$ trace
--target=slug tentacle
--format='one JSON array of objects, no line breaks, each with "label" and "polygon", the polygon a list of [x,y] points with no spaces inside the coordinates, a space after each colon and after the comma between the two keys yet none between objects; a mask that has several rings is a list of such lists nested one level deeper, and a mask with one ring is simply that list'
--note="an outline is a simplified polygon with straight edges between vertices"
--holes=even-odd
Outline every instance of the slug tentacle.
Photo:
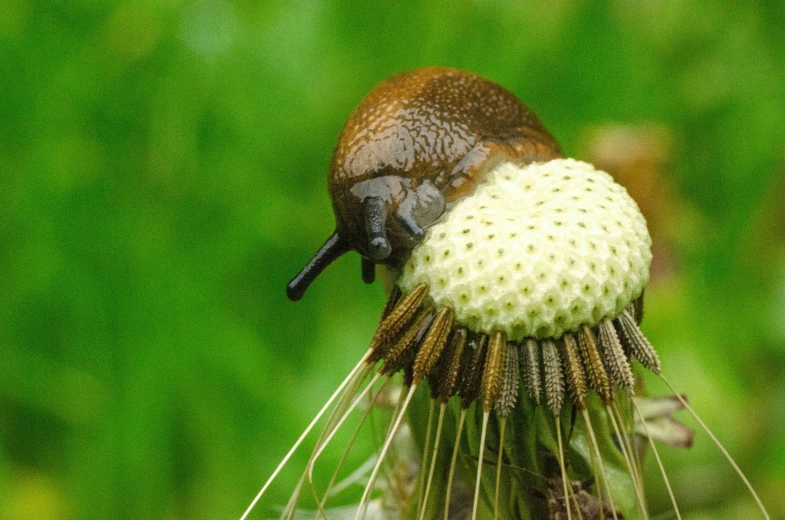
[{"label": "slug tentacle", "polygon": [[362,278],[365,284],[372,284],[375,280],[376,274],[375,272],[376,264],[368,258],[362,257],[361,262],[361,268]]},{"label": "slug tentacle", "polygon": [[287,286],[287,296],[292,301],[296,301],[300,300],[309,286],[319,275],[328,266],[339,257],[351,249],[351,245],[336,231],[335,231],[304,268],[291,280]]},{"label": "slug tentacle", "polygon": [[363,206],[366,232],[368,236],[368,250],[370,258],[374,261],[382,261],[390,255],[392,249],[386,233],[387,207],[385,202],[379,197],[368,197],[363,202]]}]

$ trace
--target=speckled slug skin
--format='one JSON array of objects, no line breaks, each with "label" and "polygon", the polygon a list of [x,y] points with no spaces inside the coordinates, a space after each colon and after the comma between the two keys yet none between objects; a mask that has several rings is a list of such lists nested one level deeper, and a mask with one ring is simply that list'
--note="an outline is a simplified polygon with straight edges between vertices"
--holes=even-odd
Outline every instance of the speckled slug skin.
[{"label": "speckled slug skin", "polygon": [[585,324],[593,327],[604,317],[616,317],[633,300],[639,296],[648,280],[651,257],[651,241],[644,218],[627,192],[608,175],[589,164],[571,159],[557,159],[522,167],[507,162],[489,173],[474,195],[459,202],[445,220],[431,227],[425,240],[415,248],[398,283],[406,293],[422,282],[431,287],[430,296],[437,306],[448,306],[454,310],[456,322],[473,330],[505,332],[510,340],[556,338]]}]

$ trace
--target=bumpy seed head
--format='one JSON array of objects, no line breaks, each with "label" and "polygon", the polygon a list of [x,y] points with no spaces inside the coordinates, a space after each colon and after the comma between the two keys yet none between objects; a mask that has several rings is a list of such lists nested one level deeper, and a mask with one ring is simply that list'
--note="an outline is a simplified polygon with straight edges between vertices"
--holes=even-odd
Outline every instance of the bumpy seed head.
[{"label": "bumpy seed head", "polygon": [[458,202],[443,221],[431,227],[425,240],[415,248],[398,282],[405,293],[422,284],[427,285],[435,305],[454,309],[456,323],[475,331],[503,331],[511,342],[529,338],[558,338],[584,324],[595,326],[603,317],[616,317],[640,294],[648,280],[651,242],[643,216],[624,188],[615,183],[609,175],[586,163],[570,159],[559,159],[521,167],[507,162],[490,172],[473,196]]}]

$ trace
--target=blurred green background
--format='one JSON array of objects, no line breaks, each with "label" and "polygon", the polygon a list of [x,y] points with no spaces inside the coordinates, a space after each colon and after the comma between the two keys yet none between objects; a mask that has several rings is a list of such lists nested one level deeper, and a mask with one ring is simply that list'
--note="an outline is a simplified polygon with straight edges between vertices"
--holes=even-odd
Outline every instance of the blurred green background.
[{"label": "blurred green background", "polygon": [[[396,72],[428,65],[448,65],[474,71],[506,86],[532,107],[572,156],[600,161],[604,153],[626,157],[625,134],[655,157],[623,180],[636,195],[653,225],[656,255],[644,329],[663,358],[664,369],[735,455],[775,517],[785,518],[785,51],[785,4],[778,2],[553,2],[532,6],[522,2],[302,2],[5,0],[0,8],[0,474],[0,519],[237,518],[321,404],[366,348],[384,298],[382,288],[361,283],[358,256],[349,254],[325,272],[299,304],[286,301],[284,286],[332,231],[333,218],[326,190],[326,169],[335,140],[349,112],[373,85]],[[692,450],[662,449],[676,494],[687,518],[758,518],[750,496],[706,436],[698,431]],[[307,449],[284,471],[257,513],[285,501],[303,465]],[[654,510],[667,509],[667,498],[649,460],[648,491]],[[652,379],[650,392],[667,393],[663,385]],[[607,137],[612,150],[597,150]]]}]

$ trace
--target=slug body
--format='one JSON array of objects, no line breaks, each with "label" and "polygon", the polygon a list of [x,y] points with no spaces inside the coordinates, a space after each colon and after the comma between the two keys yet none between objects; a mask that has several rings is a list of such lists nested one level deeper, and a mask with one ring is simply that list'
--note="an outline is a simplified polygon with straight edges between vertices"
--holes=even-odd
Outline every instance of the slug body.
[{"label": "slug body", "polygon": [[486,172],[504,161],[525,164],[562,157],[560,147],[534,114],[509,91],[477,75],[449,68],[425,68],[397,75],[377,85],[351,114],[341,134],[330,164],[329,190],[336,219],[336,230],[308,264],[288,285],[287,294],[291,300],[299,300],[308,286],[326,266],[345,252],[356,249],[363,257],[363,277],[366,282],[373,281],[375,263],[382,263],[400,271],[414,247],[424,238],[426,229],[438,221],[455,202],[469,195]]}]

